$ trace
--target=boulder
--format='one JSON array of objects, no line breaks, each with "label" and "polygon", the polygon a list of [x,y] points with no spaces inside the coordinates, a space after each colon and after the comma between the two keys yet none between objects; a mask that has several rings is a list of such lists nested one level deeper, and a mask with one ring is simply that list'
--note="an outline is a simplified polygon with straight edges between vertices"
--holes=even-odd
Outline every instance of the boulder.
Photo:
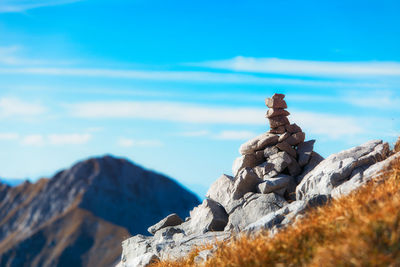
[{"label": "boulder", "polygon": [[182,224],[184,230],[187,235],[198,233],[205,233],[211,231],[222,231],[226,225],[228,220],[228,216],[226,212],[222,206],[214,200],[210,199],[204,199],[203,203],[193,209],[190,213],[190,220]]},{"label": "boulder", "polygon": [[311,141],[304,142],[299,144],[297,148],[298,158],[298,162],[301,168],[302,167],[303,167],[309,162],[311,155],[313,151],[315,140],[309,140]]},{"label": "boulder", "polygon": [[268,163],[272,163],[274,165],[274,169],[279,173],[281,172],[288,167],[289,164],[292,163],[292,159],[290,155],[286,152],[285,152],[281,151],[283,152],[278,152],[278,153],[273,155],[269,158]]},{"label": "boulder", "polygon": [[355,147],[330,156],[319,164],[302,179],[296,190],[296,199],[308,199],[317,195],[330,195],[332,190],[350,178],[353,171],[357,168],[363,166],[368,167],[378,161],[386,158],[388,154],[389,148],[387,143],[383,143],[382,140],[372,140],[360,146]]},{"label": "boulder", "polygon": [[265,103],[267,107],[272,108],[278,108],[283,109],[287,108],[287,105],[285,100],[277,98],[266,98]]},{"label": "boulder", "polygon": [[224,207],[226,207],[233,197],[234,177],[230,176],[224,174],[218,178],[210,187],[206,194],[206,197],[215,201],[219,203]]},{"label": "boulder", "polygon": [[284,198],[274,193],[268,194],[255,194],[250,198],[242,205],[237,208],[231,213],[229,217],[229,221],[226,227],[225,226],[225,231],[232,231],[232,230],[237,232],[242,230],[248,225],[256,221],[269,213],[277,210],[287,204]]},{"label": "boulder", "polygon": [[284,151],[288,153],[290,155],[295,158],[297,157],[297,153],[295,149],[285,141],[283,141],[279,143],[275,146],[282,151]]},{"label": "boulder", "polygon": [[234,182],[232,193],[232,199],[237,199],[241,198],[245,194],[249,192],[256,192],[256,188],[257,184],[261,182],[262,180],[254,173],[252,169],[248,168],[244,168],[239,174]]},{"label": "boulder", "polygon": [[175,213],[169,215],[156,224],[148,228],[148,232],[154,235],[155,233],[161,229],[169,226],[173,226],[180,225],[184,221]]},{"label": "boulder", "polygon": [[266,116],[268,118],[270,118],[278,116],[288,116],[291,114],[286,110],[284,109],[272,108],[268,110]]},{"label": "boulder", "polygon": [[257,185],[257,192],[264,194],[267,194],[287,187],[290,181],[294,179],[293,177],[287,175],[281,174],[277,176],[272,178],[265,179],[264,181]]},{"label": "boulder", "polygon": [[123,249],[122,253],[121,262],[120,264],[123,266],[137,266],[132,264],[132,262],[141,261],[141,259],[136,259],[146,254],[151,252],[151,245],[154,237],[150,237],[141,235],[137,235],[135,236],[130,238],[122,242],[122,249]]},{"label": "boulder", "polygon": [[285,116],[277,116],[275,117],[269,118],[270,127],[273,128],[277,128],[285,125],[290,124],[288,118]]},{"label": "boulder", "polygon": [[292,157],[292,160],[290,164],[288,166],[288,170],[290,175],[294,177],[298,175],[302,172],[302,170],[300,166],[294,157],[293,159]]},{"label": "boulder", "polygon": [[262,158],[261,160],[257,158],[256,154],[245,154],[240,157],[236,158],[236,159],[233,164],[232,169],[233,176],[236,177],[240,170],[241,170],[246,167],[252,168],[256,166],[262,162],[263,160]]},{"label": "boulder", "polygon": [[262,150],[269,145],[273,145],[277,144],[279,138],[277,135],[266,132],[252,139],[241,145],[239,151],[241,155],[249,154],[253,154],[255,152],[253,151]]},{"label": "boulder", "polygon": [[298,125],[294,123],[295,124],[285,125],[285,127],[286,131],[290,133],[290,134],[299,133],[297,132],[302,132],[302,130]]},{"label": "boulder", "polygon": [[305,133],[303,132],[298,132],[293,134],[288,138],[285,140],[289,145],[293,146],[298,145],[304,142],[305,138]]}]

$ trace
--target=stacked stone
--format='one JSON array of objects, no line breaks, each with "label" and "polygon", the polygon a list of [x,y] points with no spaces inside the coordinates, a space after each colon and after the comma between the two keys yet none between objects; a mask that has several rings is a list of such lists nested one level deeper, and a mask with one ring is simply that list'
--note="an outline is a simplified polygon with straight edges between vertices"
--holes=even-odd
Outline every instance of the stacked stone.
[{"label": "stacked stone", "polygon": [[313,152],[313,148],[315,140],[305,142],[305,134],[297,124],[290,124],[288,117],[291,114],[286,110],[287,106],[284,94],[274,94],[271,98],[267,98],[265,102],[269,109],[265,117],[268,118],[271,130],[243,144],[238,151],[243,155],[236,159],[232,168],[235,178],[243,168],[251,168],[254,173],[262,180],[257,186],[257,192],[262,193],[269,193],[273,192],[285,197],[286,200],[295,200],[295,188],[302,178],[302,174],[306,165],[310,162],[313,154],[315,158],[321,159],[317,154]]}]

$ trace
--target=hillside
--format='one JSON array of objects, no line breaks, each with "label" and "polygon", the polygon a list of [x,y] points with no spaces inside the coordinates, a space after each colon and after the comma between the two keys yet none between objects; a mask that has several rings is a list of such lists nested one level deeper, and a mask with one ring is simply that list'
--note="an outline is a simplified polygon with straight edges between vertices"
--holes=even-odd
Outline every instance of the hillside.
[{"label": "hillside", "polygon": [[[202,266],[316,266],[398,266],[400,262],[400,157],[399,157],[377,176],[366,185],[346,196],[331,201],[328,205],[311,210],[303,218],[299,218],[294,225],[278,232],[275,236],[271,237],[270,232],[266,230],[260,232],[253,236],[241,236],[228,242],[220,242],[216,245],[215,254],[201,265]],[[194,250],[185,258],[175,261],[164,261],[151,265],[155,267],[180,267],[197,265],[195,259],[201,250],[208,249],[214,246],[207,246]],[[399,139],[393,152],[400,152],[400,139]]]},{"label": "hillside", "polygon": [[134,234],[144,234],[148,226],[156,222],[174,211],[184,218],[192,207],[199,203],[197,197],[166,176],[144,169],[124,159],[115,158],[110,155],[98,158],[93,158],[77,163],[69,169],[60,172],[50,179],[41,179],[35,183],[25,182],[16,187],[0,184],[0,266],[110,266],[119,260],[121,252],[120,244],[123,239]]}]

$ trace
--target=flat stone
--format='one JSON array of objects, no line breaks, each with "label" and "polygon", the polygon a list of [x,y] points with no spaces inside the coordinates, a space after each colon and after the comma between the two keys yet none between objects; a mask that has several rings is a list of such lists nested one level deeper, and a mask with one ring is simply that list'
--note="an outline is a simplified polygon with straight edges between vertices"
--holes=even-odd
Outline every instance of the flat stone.
[{"label": "flat stone", "polygon": [[349,179],[354,170],[359,167],[368,167],[377,162],[387,157],[389,149],[387,143],[383,143],[382,140],[373,140],[361,145],[330,156],[319,164],[302,179],[296,190],[296,199],[308,199],[316,195],[330,195],[332,190]]},{"label": "flat stone", "polygon": [[261,182],[262,180],[256,175],[252,169],[248,168],[244,168],[235,179],[233,188],[232,193],[232,198],[234,199],[238,199],[242,197],[244,195],[249,192],[256,192],[256,188],[257,184]]},{"label": "flat stone", "polygon": [[290,114],[287,110],[283,109],[272,108],[268,110],[265,117],[270,118],[280,116],[289,116]]},{"label": "flat stone", "polygon": [[256,155],[257,154],[245,154],[235,160],[233,164],[232,169],[233,176],[235,176],[236,177],[240,170],[241,170],[246,167],[252,168],[256,166],[261,163],[262,163],[263,159],[258,159]]},{"label": "flat stone", "polygon": [[300,132],[302,132],[302,130],[298,125],[294,123],[295,124],[285,125],[286,131],[292,134]]},{"label": "flat stone", "polygon": [[288,167],[288,166],[292,161],[292,159],[290,155],[286,152],[280,152],[274,155],[269,158],[268,162],[273,164],[276,171],[280,173],[281,172]]},{"label": "flat stone", "polygon": [[279,108],[283,109],[287,108],[287,105],[285,100],[277,98],[266,98],[265,103],[267,107],[272,108]]},{"label": "flat stone", "polygon": [[278,142],[279,143],[285,140],[289,137],[291,136],[291,134],[287,132],[284,133],[279,137]]},{"label": "flat stone", "polygon": [[296,158],[297,154],[296,150],[290,145],[285,141],[283,141],[279,143],[276,146],[279,150],[284,151],[286,152],[294,158]]},{"label": "flat stone", "polygon": [[288,144],[293,146],[298,145],[304,142],[305,138],[305,133],[303,132],[299,132],[294,134],[293,134],[288,138],[285,140]]},{"label": "flat stone", "polygon": [[281,174],[273,178],[269,178],[264,180],[264,181],[257,185],[257,192],[264,194],[266,194],[277,191],[283,188],[286,188],[290,181],[291,180],[293,180],[293,177],[287,175]]},{"label": "flat stone", "polygon": [[272,97],[273,99],[277,99],[282,100],[286,97],[284,96],[286,95],[282,94],[275,93]]},{"label": "flat stone", "polygon": [[264,157],[267,158],[271,157],[273,155],[278,153],[279,151],[277,147],[275,146],[270,146],[266,147],[263,151]]},{"label": "flat stone", "polygon": [[286,132],[286,130],[284,126],[280,126],[280,127],[274,129],[270,129],[268,132],[272,134],[282,134]]},{"label": "flat stone", "polygon": [[290,124],[290,123],[287,117],[285,116],[277,116],[275,117],[269,118],[270,127],[274,129],[275,128],[279,128],[277,127],[284,126]]},{"label": "flat stone", "polygon": [[180,225],[184,221],[175,213],[169,215],[160,221],[156,224],[148,228],[148,232],[154,235],[155,233],[161,229],[169,226],[173,226]]},{"label": "flat stone", "polygon": [[253,151],[261,150],[270,145],[274,145],[278,142],[279,136],[267,132],[260,135],[252,139],[241,145],[239,151],[241,155],[249,154],[253,154],[255,152]]},{"label": "flat stone", "polygon": [[226,175],[224,174],[218,178],[210,187],[207,193],[206,192],[206,197],[215,201],[219,203],[224,207],[226,207],[231,201],[233,197],[234,179],[232,176]]},{"label": "flat stone", "polygon": [[188,235],[196,233],[203,233],[211,231],[222,231],[226,225],[228,220],[228,216],[224,208],[220,204],[213,200],[209,199],[204,199],[203,203],[193,209],[190,213],[190,217],[191,219],[183,224],[185,232]]},{"label": "flat stone", "polygon": [[300,166],[301,167],[305,166],[309,161],[312,153],[313,151],[315,140],[311,140],[299,144],[297,148],[298,158],[298,162]]}]

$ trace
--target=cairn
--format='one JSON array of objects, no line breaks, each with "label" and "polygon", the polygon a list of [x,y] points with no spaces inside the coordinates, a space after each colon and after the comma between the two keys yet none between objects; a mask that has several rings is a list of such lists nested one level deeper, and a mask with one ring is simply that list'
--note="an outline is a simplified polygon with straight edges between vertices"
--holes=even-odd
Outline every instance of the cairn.
[{"label": "cairn", "polygon": [[295,200],[295,188],[302,178],[300,174],[302,174],[305,166],[308,164],[313,153],[313,149],[315,140],[305,141],[305,134],[297,124],[290,124],[288,117],[290,114],[287,110],[287,105],[284,94],[274,94],[272,97],[265,100],[265,104],[269,108],[265,116],[269,121],[270,127],[269,131],[243,144],[238,151],[243,155],[235,160],[232,170],[235,177],[239,175],[241,170],[245,168],[251,168],[262,182],[257,185],[257,192],[262,193],[269,193],[274,192],[284,197],[288,200]]}]

